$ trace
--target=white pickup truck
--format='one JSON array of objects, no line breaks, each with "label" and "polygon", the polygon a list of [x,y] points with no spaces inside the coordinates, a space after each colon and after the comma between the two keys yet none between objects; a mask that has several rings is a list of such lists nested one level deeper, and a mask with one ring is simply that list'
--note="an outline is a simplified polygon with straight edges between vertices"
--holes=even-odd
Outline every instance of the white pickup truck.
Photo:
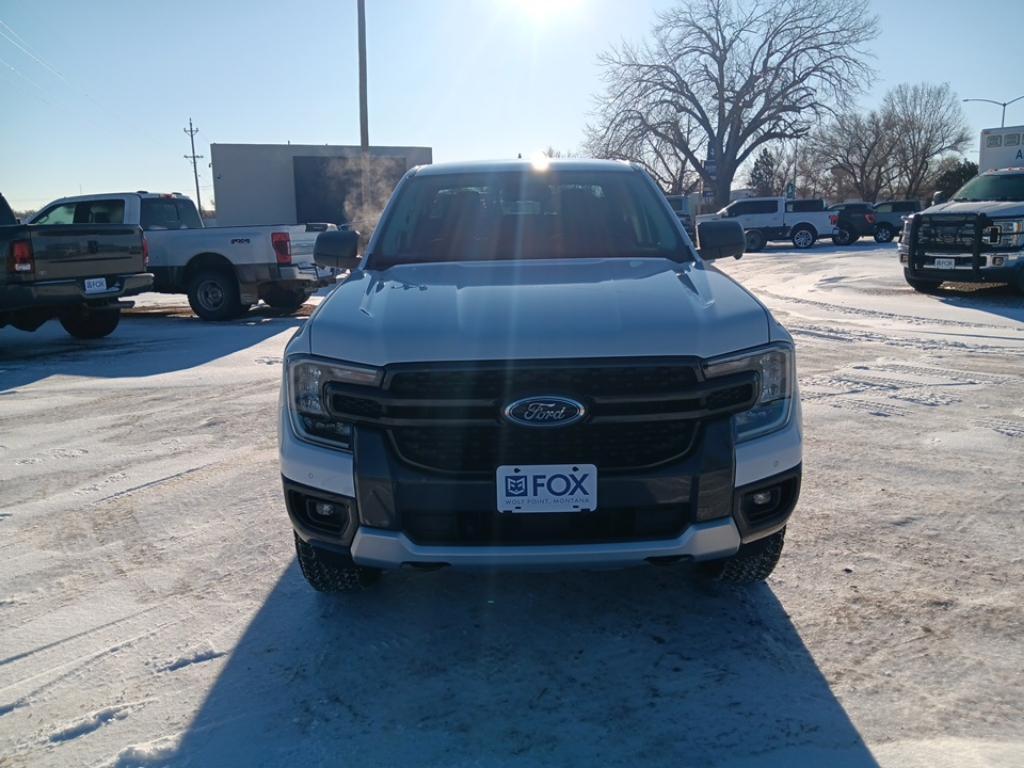
[{"label": "white pickup truck", "polygon": [[142,227],[148,243],[155,292],[187,294],[191,308],[203,320],[224,320],[239,316],[261,299],[274,308],[293,313],[318,289],[335,283],[338,272],[315,266],[311,255],[318,232],[336,227],[324,224],[205,227],[192,200],[178,193],[160,194],[141,191],[60,198],[46,206],[28,223],[37,224],[124,224]]},{"label": "white pickup truck", "polygon": [[802,438],[792,338],[756,298],[708,262],[742,256],[744,235],[735,221],[703,222],[695,248],[662,192],[641,168],[613,161],[562,160],[532,165],[522,161],[431,165],[410,170],[394,192],[361,260],[356,258],[358,235],[346,230],[321,233],[315,247],[316,262],[352,271],[287,345],[279,425],[281,471],[302,573],[317,591],[360,590],[387,568],[604,568],[692,560],[711,577],[741,584],[766,579],[781,555],[785,528],[799,496]]},{"label": "white pickup truck", "polygon": [[824,201],[819,199],[790,200],[784,197],[753,197],[734,201],[716,213],[698,217],[698,222],[707,220],[728,218],[738,220],[746,234],[746,250],[752,252],[762,250],[768,241],[788,240],[798,249],[811,248],[820,237],[832,237],[838,216],[826,210]]}]

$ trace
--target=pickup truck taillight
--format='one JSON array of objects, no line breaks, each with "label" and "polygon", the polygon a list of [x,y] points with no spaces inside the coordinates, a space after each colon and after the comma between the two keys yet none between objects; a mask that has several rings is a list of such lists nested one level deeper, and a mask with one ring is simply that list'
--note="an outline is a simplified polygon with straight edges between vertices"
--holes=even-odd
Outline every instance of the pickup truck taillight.
[{"label": "pickup truck taillight", "polygon": [[273,232],[271,236],[272,245],[276,255],[276,260],[279,265],[290,265],[292,262],[292,258],[290,236],[288,232]]},{"label": "pickup truck taillight", "polygon": [[11,244],[10,255],[8,261],[8,272],[25,274],[34,272],[34,259],[31,241],[27,240],[16,240]]},{"label": "pickup truck taillight", "polygon": [[143,266],[143,270],[148,270],[149,266],[149,247],[147,238],[143,235],[142,244]]},{"label": "pickup truck taillight", "polygon": [[830,216],[830,224],[834,226],[838,223],[838,216],[834,214]]},{"label": "pickup truck taillight", "polygon": [[871,213],[867,213],[865,216],[866,222],[869,224],[875,224],[877,218],[875,214]]}]

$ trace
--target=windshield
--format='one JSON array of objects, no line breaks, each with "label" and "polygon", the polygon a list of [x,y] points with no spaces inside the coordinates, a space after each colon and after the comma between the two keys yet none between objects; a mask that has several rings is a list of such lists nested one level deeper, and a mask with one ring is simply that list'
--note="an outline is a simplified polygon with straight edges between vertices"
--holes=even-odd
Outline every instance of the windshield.
[{"label": "windshield", "polygon": [[1011,202],[1024,202],[1024,174],[996,174],[978,176],[968,182],[954,194],[953,200],[957,202],[1006,201]]},{"label": "windshield", "polygon": [[639,257],[688,258],[675,222],[657,193],[638,173],[618,171],[612,172],[566,171],[556,173],[506,171],[415,176],[402,186],[369,262],[370,268],[385,268],[393,264],[449,261],[613,257]]}]

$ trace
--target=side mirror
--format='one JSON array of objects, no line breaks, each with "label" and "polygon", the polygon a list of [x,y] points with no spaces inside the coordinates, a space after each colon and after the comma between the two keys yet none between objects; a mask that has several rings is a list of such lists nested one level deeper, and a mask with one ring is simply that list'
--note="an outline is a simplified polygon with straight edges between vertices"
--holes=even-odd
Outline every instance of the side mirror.
[{"label": "side mirror", "polygon": [[942,204],[948,200],[948,196],[944,192],[940,191],[936,191],[932,196],[931,205],[937,205]]},{"label": "side mirror", "polygon": [[731,257],[737,259],[742,257],[746,244],[745,232],[739,222],[732,220],[712,220],[698,223],[697,231],[698,252],[703,260],[710,261],[717,259]]},{"label": "side mirror", "polygon": [[351,270],[356,268],[360,262],[357,253],[359,238],[358,232],[351,230],[323,231],[317,236],[314,247],[314,260],[317,265],[343,270]]}]

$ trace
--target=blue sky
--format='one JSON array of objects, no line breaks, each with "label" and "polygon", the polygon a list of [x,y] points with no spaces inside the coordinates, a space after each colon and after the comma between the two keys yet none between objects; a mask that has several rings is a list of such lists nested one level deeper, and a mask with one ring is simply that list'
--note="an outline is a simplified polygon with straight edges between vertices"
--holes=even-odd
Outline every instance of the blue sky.
[{"label": "blue sky", "polygon": [[[0,92],[5,108],[0,133],[0,189],[15,208],[33,208],[64,194],[140,188],[191,193],[193,186],[183,127],[191,115],[199,129],[197,150],[209,158],[209,142],[358,144],[355,0],[268,1],[182,0],[166,3],[113,0],[71,1],[0,0]],[[600,82],[596,56],[614,42],[642,39],[657,12],[676,0],[367,0],[371,143],[432,146],[436,161],[516,156],[548,147],[572,149],[578,146]],[[959,95],[1007,100],[1024,94],[1024,56],[1019,41],[1024,25],[1022,0],[907,0],[888,2],[874,1],[883,31],[872,47],[879,76],[860,103],[874,106],[888,87],[904,81],[948,81]],[[999,107],[984,104],[964,104],[973,132],[999,123]],[[1023,100],[1007,110],[1007,124],[1024,124]],[[210,171],[204,167],[201,182],[206,199],[212,194]]]}]

